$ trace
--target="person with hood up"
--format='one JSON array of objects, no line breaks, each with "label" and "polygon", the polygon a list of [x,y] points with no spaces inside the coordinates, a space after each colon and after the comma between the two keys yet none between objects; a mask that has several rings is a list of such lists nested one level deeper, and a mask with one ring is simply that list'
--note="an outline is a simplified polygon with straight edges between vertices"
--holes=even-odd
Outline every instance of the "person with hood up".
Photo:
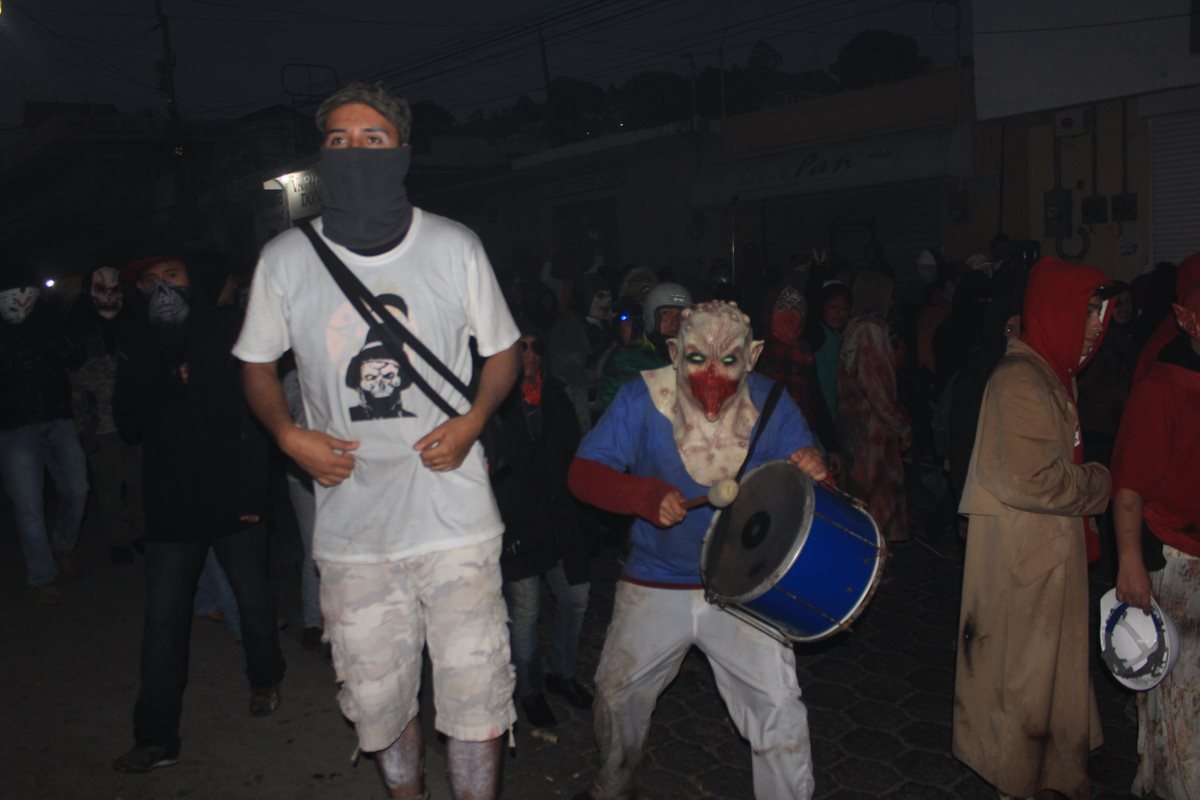
[{"label": "person with hood up", "polygon": [[896,360],[890,338],[888,316],[891,309],[893,280],[879,271],[866,271],[856,277],[852,291],[854,316],[845,329],[838,358],[837,385],[839,410],[837,436],[840,443],[847,492],[866,502],[868,511],[889,543],[896,544],[908,541],[904,470],[900,454],[912,444],[912,428],[898,398]]},{"label": "person with hood up", "polygon": [[1082,462],[1082,446],[1075,403],[1075,376],[1098,348],[1108,321],[1107,278],[1099,269],[1046,257],[1030,271],[1024,302],[1023,331],[993,372],[982,399],[976,440],[959,509],[969,520],[958,639],[953,725],[953,753],[1006,797],[1030,797],[1051,789],[1073,800],[1087,800],[1091,795],[1087,772],[1087,753],[1103,741],[1089,670],[1090,638],[1087,563],[1091,554],[1098,555],[1098,542],[1087,517],[1105,510],[1111,481],[1104,465]]},{"label": "person with hood up", "polygon": [[[1138,796],[1153,793],[1168,800],[1200,797],[1200,725],[1195,712],[1200,694],[1200,493],[1195,490],[1200,484],[1200,415],[1200,289],[1197,285],[1173,309],[1180,333],[1161,350],[1156,363],[1130,396],[1117,437],[1112,466],[1114,496],[1113,504],[1120,563],[1116,585],[1117,600],[1149,611],[1152,598],[1175,623],[1179,633],[1180,658],[1161,684],[1137,697],[1140,763],[1130,792]],[[1155,563],[1143,557],[1146,543],[1157,549]]]},{"label": "person with hood up", "polygon": [[143,492],[146,523],[145,565],[146,607],[141,653],[140,686],[134,712],[134,747],[111,764],[117,772],[141,773],[176,764],[182,747],[179,730],[187,678],[193,599],[211,547],[230,582],[240,612],[252,717],[265,717],[277,711],[285,665],[279,641],[273,597],[267,578],[268,532],[261,520],[266,507],[265,440],[250,433],[239,390],[237,363],[231,353],[240,322],[235,307],[216,307],[175,246],[157,242],[146,246],[156,253],[131,262],[120,273],[144,294],[144,316],[129,320],[119,331],[117,371],[113,399],[114,420],[123,439],[142,442]]}]

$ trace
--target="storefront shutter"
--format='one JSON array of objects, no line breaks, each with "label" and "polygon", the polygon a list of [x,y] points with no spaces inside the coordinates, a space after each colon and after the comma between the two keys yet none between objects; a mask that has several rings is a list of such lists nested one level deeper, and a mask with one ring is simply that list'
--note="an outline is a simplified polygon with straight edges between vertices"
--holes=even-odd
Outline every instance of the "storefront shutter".
[{"label": "storefront shutter", "polygon": [[1200,111],[1157,116],[1149,119],[1150,141],[1150,219],[1152,263],[1163,261],[1177,262],[1200,250]]}]

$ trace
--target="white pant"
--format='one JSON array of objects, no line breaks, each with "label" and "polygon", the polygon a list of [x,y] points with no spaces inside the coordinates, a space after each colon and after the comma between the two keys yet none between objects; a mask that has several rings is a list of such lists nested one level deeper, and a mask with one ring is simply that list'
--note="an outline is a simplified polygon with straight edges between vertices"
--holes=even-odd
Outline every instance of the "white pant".
[{"label": "white pant", "polygon": [[595,725],[602,763],[591,792],[603,800],[623,800],[632,794],[634,772],[641,759],[657,697],[676,676],[690,645],[697,645],[708,657],[720,693],[739,731],[751,743],[754,793],[757,800],[810,800],[814,787],[806,709],[801,700],[793,650],[724,611],[705,602],[702,590],[655,589],[622,581],[617,586],[613,615],[595,679]]}]

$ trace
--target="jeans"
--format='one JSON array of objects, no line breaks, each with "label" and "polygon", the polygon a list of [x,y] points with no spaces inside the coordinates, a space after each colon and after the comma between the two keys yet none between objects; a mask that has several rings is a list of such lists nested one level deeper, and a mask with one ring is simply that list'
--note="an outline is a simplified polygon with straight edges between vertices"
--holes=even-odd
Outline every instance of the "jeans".
[{"label": "jeans", "polygon": [[313,557],[313,540],[315,524],[315,498],[313,490],[299,478],[288,473],[287,484],[289,496],[295,515],[300,534],[303,554],[301,565],[301,594],[303,623],[305,628],[323,628],[324,624],[320,604],[320,586],[319,571]]},{"label": "jeans", "polygon": [[[58,552],[71,551],[77,542],[88,493],[86,460],[72,422],[66,418],[49,422],[32,424],[0,432],[0,479],[14,507],[16,526],[22,541],[29,587],[38,587],[52,582],[58,574],[51,547]],[[55,485],[57,504],[53,527],[48,540],[43,490],[45,471],[49,473]]]},{"label": "jeans", "polygon": [[571,678],[576,675],[579,637],[587,607],[590,583],[571,585],[567,581],[562,562],[560,561],[542,576],[534,576],[504,584],[504,590],[509,609],[511,650],[517,677],[517,697],[521,698],[543,692],[544,680],[538,649],[538,623],[541,597],[540,584],[543,576],[555,600],[555,607],[548,664],[551,674]]},{"label": "jeans", "polygon": [[220,612],[224,616],[226,629],[237,640],[241,640],[240,614],[233,590],[213,550],[209,550],[199,580],[193,603],[194,612],[198,615],[205,616],[215,610]]},{"label": "jeans", "polygon": [[134,712],[135,741],[138,746],[157,745],[174,757],[181,747],[178,732],[184,690],[187,682],[193,599],[210,546],[226,573],[241,611],[242,637],[250,686],[263,687],[279,684],[286,668],[280,647],[272,593],[267,578],[267,528],[261,525],[207,542],[146,542],[147,603],[141,660],[141,684]]}]

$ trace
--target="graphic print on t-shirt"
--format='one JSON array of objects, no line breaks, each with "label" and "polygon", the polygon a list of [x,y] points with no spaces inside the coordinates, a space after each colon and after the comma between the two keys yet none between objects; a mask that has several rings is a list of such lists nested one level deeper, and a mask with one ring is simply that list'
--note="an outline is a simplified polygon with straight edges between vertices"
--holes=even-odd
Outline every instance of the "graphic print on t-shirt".
[{"label": "graphic print on t-shirt", "polygon": [[[406,352],[398,359],[385,347],[374,329],[369,329],[362,347],[349,363],[345,377],[345,385],[357,391],[359,403],[348,410],[351,422],[381,419],[415,417],[403,405],[403,391],[412,385],[411,369]],[[379,300],[403,324],[407,319],[407,305],[401,296],[393,294],[378,295]]]}]

